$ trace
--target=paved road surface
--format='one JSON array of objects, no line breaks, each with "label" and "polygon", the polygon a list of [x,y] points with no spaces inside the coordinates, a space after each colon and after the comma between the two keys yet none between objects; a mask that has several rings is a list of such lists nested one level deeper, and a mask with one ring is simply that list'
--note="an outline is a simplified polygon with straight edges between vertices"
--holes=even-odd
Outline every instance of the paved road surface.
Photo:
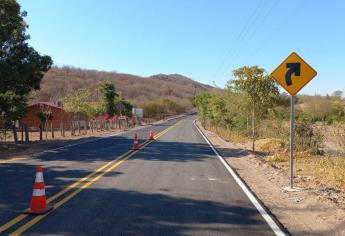
[{"label": "paved road surface", "polygon": [[[150,143],[138,152],[125,155],[120,160],[114,161],[101,171],[57,197],[51,202],[58,207],[47,215],[37,217],[19,215],[22,209],[26,208],[30,200],[36,164],[43,164],[47,198],[54,196],[79,179],[93,173],[97,169],[127,152],[132,144],[133,132],[41,154],[32,161],[24,160],[0,165],[0,226],[14,218],[15,224],[2,233],[6,235],[13,232],[28,235],[221,235],[274,235],[272,230],[205,141],[193,125],[194,115],[182,120],[174,120],[152,127],[156,134],[163,132],[157,140]],[[148,137],[148,128],[137,131],[140,138]]]}]

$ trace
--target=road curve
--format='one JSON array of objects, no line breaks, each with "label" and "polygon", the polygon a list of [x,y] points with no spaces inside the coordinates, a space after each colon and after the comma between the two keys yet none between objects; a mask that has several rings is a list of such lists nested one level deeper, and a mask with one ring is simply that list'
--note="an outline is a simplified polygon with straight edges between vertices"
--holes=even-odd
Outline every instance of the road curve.
[{"label": "road curve", "polygon": [[[26,235],[213,235],[274,235],[274,233],[244,192],[219,160],[193,124],[194,115],[180,121],[175,120],[153,127],[156,133],[166,130],[159,139],[147,144],[143,149],[123,159],[108,171],[99,172],[100,177],[85,187],[81,186],[74,188],[78,193],[65,201],[56,210],[41,218],[30,216],[3,233],[22,232]],[[1,190],[0,201],[0,225],[9,221],[27,206],[30,197],[34,170],[30,170],[39,162],[46,167],[45,177],[48,194],[54,195],[73,182],[91,173],[100,166],[129,150],[132,143],[133,132],[119,136],[103,139],[83,145],[74,146],[59,152],[46,153],[31,161],[24,160],[0,165]],[[146,137],[149,129],[139,131],[139,137]],[[6,182],[13,182],[15,186],[3,187]],[[68,194],[61,195],[61,199],[67,198]]]}]

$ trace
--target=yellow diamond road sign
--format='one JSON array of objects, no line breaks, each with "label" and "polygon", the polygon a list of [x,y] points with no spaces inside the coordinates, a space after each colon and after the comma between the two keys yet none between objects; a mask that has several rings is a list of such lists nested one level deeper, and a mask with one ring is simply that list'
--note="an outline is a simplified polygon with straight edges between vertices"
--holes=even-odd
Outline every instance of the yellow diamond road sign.
[{"label": "yellow diamond road sign", "polygon": [[271,73],[271,76],[289,93],[293,96],[297,94],[305,85],[317,75],[317,72],[302,59],[297,53],[293,52]]}]

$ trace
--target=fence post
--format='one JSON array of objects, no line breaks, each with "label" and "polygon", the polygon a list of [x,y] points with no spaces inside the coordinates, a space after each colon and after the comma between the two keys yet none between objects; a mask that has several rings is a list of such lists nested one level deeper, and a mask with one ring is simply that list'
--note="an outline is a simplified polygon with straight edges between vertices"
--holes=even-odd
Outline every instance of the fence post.
[{"label": "fence post", "polygon": [[15,122],[12,127],[13,131],[14,144],[15,142],[17,145],[18,141],[17,130],[16,129]]},{"label": "fence post", "polygon": [[51,128],[51,131],[52,139],[54,139],[54,131],[53,122],[52,120],[50,124]]},{"label": "fence post", "polygon": [[24,140],[24,127],[25,126],[21,125],[21,141],[23,144]]},{"label": "fence post", "polygon": [[29,140],[29,133],[27,124],[24,124],[23,127],[24,127],[25,137],[25,142],[27,142],[28,144]]},{"label": "fence post", "polygon": [[71,121],[71,136],[74,136],[74,121]]},{"label": "fence post", "polygon": [[39,126],[39,137],[41,142],[43,139],[43,135],[42,131],[43,127],[42,126],[42,122]]}]

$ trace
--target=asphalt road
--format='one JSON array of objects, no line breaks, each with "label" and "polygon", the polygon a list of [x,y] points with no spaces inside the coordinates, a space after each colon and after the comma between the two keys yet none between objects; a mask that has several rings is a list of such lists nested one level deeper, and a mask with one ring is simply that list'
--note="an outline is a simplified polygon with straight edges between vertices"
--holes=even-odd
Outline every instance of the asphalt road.
[{"label": "asphalt road", "polygon": [[[27,235],[223,235],[274,235],[272,230],[241,188],[219,160],[193,124],[194,115],[182,120],[174,120],[152,127],[156,135],[162,132],[160,137],[137,152],[128,152],[131,148],[134,131],[119,135],[40,154],[32,160],[23,160],[0,164],[0,233],[4,228],[4,224],[11,225],[1,234],[20,233]],[[43,165],[47,197],[56,197],[50,202],[57,208],[46,215],[40,216],[29,216],[20,214],[29,204],[35,172],[35,167],[39,164]],[[144,143],[148,137],[149,127],[136,131]],[[100,171],[94,171],[103,165],[108,165]],[[79,180],[80,185],[69,186]],[[86,179],[79,179],[89,175],[93,175]]]}]

